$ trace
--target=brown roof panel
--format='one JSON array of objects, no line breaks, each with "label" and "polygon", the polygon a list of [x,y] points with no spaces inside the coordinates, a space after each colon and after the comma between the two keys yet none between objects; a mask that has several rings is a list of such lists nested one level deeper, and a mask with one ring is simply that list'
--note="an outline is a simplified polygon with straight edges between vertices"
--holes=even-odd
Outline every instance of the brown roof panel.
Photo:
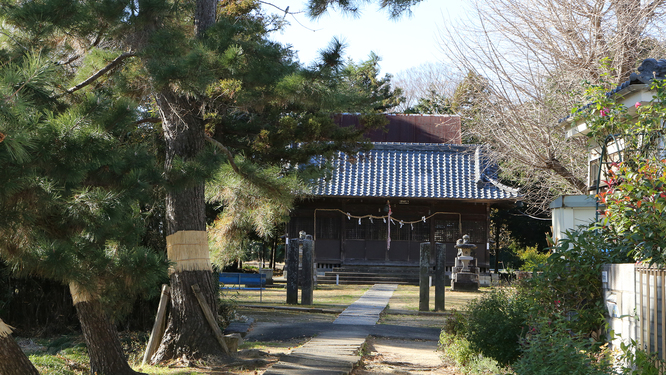
[{"label": "brown roof panel", "polygon": [[[385,129],[381,129],[368,132],[366,136],[372,142],[392,142],[415,143],[434,143],[461,144],[461,126],[460,117],[456,115],[418,115],[396,114],[387,114],[385,115],[389,122]],[[359,115],[355,114],[339,114],[334,116],[337,123],[343,127],[352,126],[359,126]]]}]

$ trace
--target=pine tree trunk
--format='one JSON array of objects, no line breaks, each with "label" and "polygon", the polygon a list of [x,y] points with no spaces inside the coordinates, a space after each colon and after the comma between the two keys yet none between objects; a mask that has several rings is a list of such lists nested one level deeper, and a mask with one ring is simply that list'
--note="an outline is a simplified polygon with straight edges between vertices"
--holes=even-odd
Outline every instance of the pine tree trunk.
[{"label": "pine tree trunk", "polygon": [[[213,312],[217,312],[217,284],[213,278],[206,237],[206,229],[204,183],[202,182],[181,190],[170,189],[166,195],[167,253],[170,261],[174,262],[175,266],[170,275],[171,287],[170,312],[165,333],[158,349],[150,361],[156,363],[171,359],[202,359],[210,355],[221,356],[225,354],[216,339],[191,288],[192,284],[199,284],[203,296]],[[179,157],[186,161],[195,157],[204,148],[205,138],[202,104],[194,99],[181,96],[168,87],[156,94],[166,145],[165,169],[168,176],[181,171],[172,171],[174,157]],[[194,18],[194,30],[197,38],[201,37],[208,27],[213,25],[216,19],[217,0],[196,0]]]},{"label": "pine tree trunk", "polygon": [[[151,359],[153,363],[184,357],[189,360],[202,359],[208,356],[221,356],[225,355],[215,337],[191,288],[192,284],[199,284],[204,297],[213,312],[217,312],[217,284],[213,278],[212,269],[209,258],[206,235],[204,182],[182,190],[171,190],[167,192],[166,203],[167,233],[167,248],[169,260],[176,264],[171,274],[171,307],[166,329],[159,348]],[[201,115],[196,112],[194,104],[170,91],[165,90],[157,96],[166,143],[166,159],[165,166],[168,176],[172,169],[173,158],[178,157],[187,160],[195,157],[204,145],[204,127]]]},{"label": "pine tree trunk", "polygon": [[201,37],[206,30],[215,23],[216,15],[216,9],[218,0],[197,0],[196,5],[194,21],[195,27],[195,33],[197,37]]},{"label": "pine tree trunk", "polygon": [[216,306],[217,285],[214,281],[210,271],[183,271],[172,273],[171,278],[171,309],[165,332],[160,346],[152,358],[152,362],[159,362],[170,359],[185,358],[189,360],[204,359],[210,356],[222,356],[226,355],[222,350],[205,318],[191,287],[194,284],[198,284],[209,306]]},{"label": "pine tree trunk", "polygon": [[0,375],[39,375],[37,370],[24,353],[11,335],[11,330],[0,318]]},{"label": "pine tree trunk", "polygon": [[110,321],[103,310],[100,300],[94,297],[72,284],[70,284],[70,288],[87,347],[90,359],[90,373],[97,375],[134,375],[139,373],[131,369],[123,352],[116,328]]}]

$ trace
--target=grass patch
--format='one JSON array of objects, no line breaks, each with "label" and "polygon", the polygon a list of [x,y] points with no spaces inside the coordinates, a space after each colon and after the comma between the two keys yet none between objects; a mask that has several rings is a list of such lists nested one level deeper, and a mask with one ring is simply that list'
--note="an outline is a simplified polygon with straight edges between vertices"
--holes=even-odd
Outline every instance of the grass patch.
[{"label": "grass patch", "polygon": [[[48,375],[81,375],[89,373],[89,363],[88,354],[81,335],[70,335],[47,339],[34,340],[42,348],[29,357],[40,373]],[[437,315],[412,315],[400,314],[400,311],[418,311],[419,299],[419,287],[402,285],[393,294],[385,313],[381,316],[380,324],[389,324],[439,328],[443,326],[448,317]],[[171,368],[156,366],[140,366],[148,336],[146,332],[121,334],[121,342],[130,364],[135,370],[152,374],[176,375],[215,374],[221,373],[214,371]],[[321,308],[341,311],[362,296],[372,286],[368,285],[335,285],[323,284],[314,289],[314,304],[306,307]],[[297,320],[329,322],[335,318],[335,314],[328,314],[282,311],[278,313],[274,310],[258,309],[239,309],[239,313],[255,317],[259,321],[293,322]],[[286,306],[286,288],[272,288],[264,290],[261,303],[259,291],[225,291],[226,298],[234,298],[238,304],[247,304],[273,306]],[[445,298],[447,311],[455,309],[464,311],[468,302],[481,296],[490,289],[484,287],[478,292],[452,292],[447,288]],[[299,342],[246,342],[241,345],[240,349],[257,349],[278,353],[285,352],[303,343]],[[430,291],[430,309],[434,309],[434,286]]]},{"label": "grass patch", "polygon": [[[342,285],[320,284],[314,291],[313,305],[298,305],[303,307],[307,307],[342,310],[362,296],[371,286],[367,285]],[[224,291],[225,298],[233,298],[239,304],[246,304],[276,306],[291,306],[286,304],[286,288],[270,288],[263,291],[260,302],[260,292],[255,290],[230,290]],[[388,312],[400,310],[418,311],[419,303],[419,287],[411,285],[399,285],[389,302]],[[451,291],[446,287],[445,296],[445,306],[446,310],[454,309],[459,310],[464,310],[468,302],[480,297],[491,288],[482,288],[477,292],[471,292]],[[430,287],[430,311],[434,310],[435,288]],[[298,300],[300,301],[300,291]]]},{"label": "grass patch", "polygon": [[81,368],[77,369],[64,357],[47,354],[36,354],[29,356],[30,360],[37,369],[40,374],[53,375],[73,375],[86,374],[88,373],[87,362],[85,364],[79,363],[78,365],[87,367],[85,369]]},{"label": "grass patch", "polygon": [[264,349],[273,348],[292,347],[295,345],[282,342],[273,342],[251,341],[244,341],[239,347],[239,349]]},{"label": "grass patch", "polygon": [[67,335],[54,338],[49,340],[45,339],[39,340],[39,343],[44,349],[29,356],[29,359],[41,374],[50,375],[76,375],[89,373],[89,358],[87,349],[80,336]]},{"label": "grass patch", "polygon": [[[407,285],[399,285],[397,290],[393,294],[389,302],[388,312],[399,310],[418,311],[419,305],[419,286]],[[445,291],[445,310],[449,310],[453,309],[460,310],[464,310],[470,301],[479,298],[490,290],[490,288],[482,288],[477,292],[473,292],[451,291],[448,286]],[[434,311],[435,292],[435,288],[431,287],[429,292],[430,311]]]},{"label": "grass patch", "polygon": [[[338,286],[334,285],[323,284],[318,286],[313,292],[313,305],[298,305],[300,306],[307,307],[342,310],[362,296],[371,286],[365,285],[342,285]],[[246,304],[276,306],[291,306],[286,303],[286,288],[268,288],[262,292],[254,290],[227,290],[223,292],[224,298],[234,298],[238,304]],[[300,301],[300,291],[298,300]]]}]

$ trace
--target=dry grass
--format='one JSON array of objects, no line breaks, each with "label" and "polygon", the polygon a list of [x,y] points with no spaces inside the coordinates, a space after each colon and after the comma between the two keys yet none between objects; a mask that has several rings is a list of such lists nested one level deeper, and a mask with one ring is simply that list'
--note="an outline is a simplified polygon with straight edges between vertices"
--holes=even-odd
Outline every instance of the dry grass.
[{"label": "dry grass", "polygon": [[[362,296],[370,287],[369,285],[335,285],[321,284],[314,291],[313,305],[299,306],[337,310],[342,310]],[[225,291],[225,297],[232,298],[239,304],[245,304],[275,306],[286,306],[286,289],[282,288],[265,289],[262,293],[254,290]],[[387,313],[400,313],[399,310],[418,311],[419,303],[419,286],[400,285],[393,295],[389,302]],[[445,310],[464,310],[468,302],[480,297],[490,289],[483,288],[478,292],[453,292],[446,288],[445,297]],[[430,290],[430,310],[434,310],[435,289],[433,286]]]}]

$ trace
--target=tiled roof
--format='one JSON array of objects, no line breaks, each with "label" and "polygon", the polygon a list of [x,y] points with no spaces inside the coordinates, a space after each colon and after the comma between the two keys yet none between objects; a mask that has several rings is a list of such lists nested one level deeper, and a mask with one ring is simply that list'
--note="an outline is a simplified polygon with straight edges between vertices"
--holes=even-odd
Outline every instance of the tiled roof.
[{"label": "tiled roof", "polygon": [[[621,83],[611,90],[605,93],[606,97],[610,98],[618,94],[621,94],[627,90],[631,91],[632,87],[638,87],[649,88],[652,80],[657,79],[661,80],[666,79],[666,60],[657,60],[652,58],[648,58],[643,61],[637,69],[638,72],[631,73],[629,79]],[[585,110],[593,106],[596,103],[589,103],[575,110],[578,112]],[[562,123],[573,118],[571,115],[567,115],[567,116],[558,120],[558,123]]]},{"label": "tiled roof", "polygon": [[483,157],[482,147],[475,145],[428,144],[419,143],[373,143],[374,149],[359,154],[353,161],[346,154],[339,152],[332,162],[333,170],[330,178],[322,179],[313,191],[315,196],[361,197],[420,198],[491,200],[515,199],[519,197],[518,191],[497,183],[497,169]]}]

